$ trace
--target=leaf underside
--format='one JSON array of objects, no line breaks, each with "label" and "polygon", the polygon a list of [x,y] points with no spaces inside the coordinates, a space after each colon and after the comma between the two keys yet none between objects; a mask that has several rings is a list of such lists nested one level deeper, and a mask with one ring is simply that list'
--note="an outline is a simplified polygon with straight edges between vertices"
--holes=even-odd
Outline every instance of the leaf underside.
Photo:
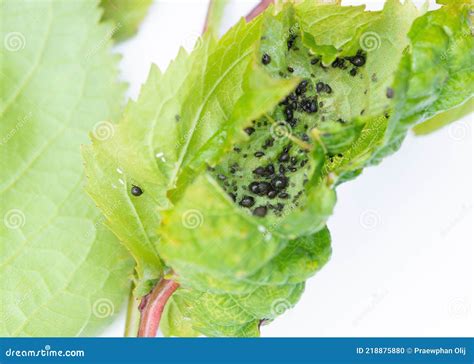
[{"label": "leaf underside", "polygon": [[99,25],[100,12],[91,1],[7,1],[0,2],[2,16],[1,37],[5,42],[1,51],[0,156],[0,213],[3,220],[0,226],[0,336],[65,336],[92,335],[109,323],[114,313],[118,312],[127,293],[133,263],[128,254],[111,232],[102,225],[104,220],[83,190],[83,171],[79,146],[87,142],[89,130],[96,126],[112,127],[110,120],[119,114],[124,86],[117,83],[117,57],[110,55],[107,37],[111,27]]}]

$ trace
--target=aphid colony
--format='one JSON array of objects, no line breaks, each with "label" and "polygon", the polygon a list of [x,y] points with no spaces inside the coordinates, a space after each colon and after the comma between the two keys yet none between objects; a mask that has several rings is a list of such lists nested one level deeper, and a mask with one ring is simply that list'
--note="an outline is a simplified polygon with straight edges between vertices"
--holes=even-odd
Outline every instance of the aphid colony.
[{"label": "aphid colony", "polygon": [[[241,207],[250,211],[254,216],[263,217],[271,215],[280,216],[287,210],[299,205],[304,197],[304,189],[309,177],[308,151],[301,147],[301,143],[295,143],[293,138],[275,136],[272,126],[277,122],[284,121],[293,137],[307,144],[311,143],[308,132],[320,122],[326,120],[317,113],[324,107],[324,101],[334,92],[330,85],[317,79],[316,74],[311,74],[311,78],[304,78],[298,85],[270,114],[253,121],[245,130],[250,139],[233,147],[233,152],[228,154],[223,162],[210,170],[233,201]],[[358,68],[366,63],[365,55],[360,51],[352,57],[338,58],[329,66],[335,70],[347,70],[351,76],[356,76]],[[326,72],[328,67],[324,66],[318,57],[308,54],[311,67],[319,67],[319,72]],[[297,47],[296,35],[291,35],[287,40],[288,50],[306,52],[303,47]],[[295,69],[290,65],[278,71],[279,77],[291,77],[296,74]],[[265,66],[272,64],[272,54],[262,53],[261,62]],[[341,118],[334,122],[345,123]]]},{"label": "aphid colony", "polygon": [[[298,178],[294,178],[297,171],[304,169],[308,161],[305,151],[287,140],[282,141],[271,136],[268,130],[270,126],[267,120],[254,121],[252,127],[246,128],[246,133],[250,135],[250,140],[246,143],[242,143],[242,147],[236,146],[225,162],[216,167],[210,169],[220,183],[232,199],[242,207],[250,209],[255,216],[264,217],[271,211],[280,216],[287,203],[297,204],[302,191],[302,187],[307,179],[306,173]],[[295,194],[293,190],[300,188],[300,192]]]},{"label": "aphid colony", "polygon": [[[304,197],[305,185],[308,181],[309,165],[308,150],[301,146],[312,143],[307,133],[321,122],[327,122],[325,116],[320,113],[325,106],[325,100],[332,96],[333,89],[329,84],[317,79],[318,69],[316,69],[300,82],[296,88],[280,102],[270,114],[253,121],[244,131],[249,137],[247,141],[235,145],[232,152],[227,154],[222,162],[214,168],[209,167],[209,170],[233,201],[244,209],[249,209],[254,216],[263,217],[270,215],[281,216],[287,210],[299,205]],[[296,35],[292,34],[287,40],[288,54],[298,52],[298,56],[304,59],[308,58],[307,62],[312,68],[319,68],[319,72],[327,72],[329,68],[345,71],[349,69],[349,76],[356,76],[359,67],[365,66],[366,58],[362,51],[358,51],[356,55],[337,59],[328,67],[323,65],[320,58],[309,53],[299,42]],[[279,70],[277,77],[287,77],[300,76],[293,66],[289,65],[283,70]],[[288,127],[288,134],[282,136],[275,132],[275,123],[282,123]],[[272,56],[267,53],[262,53],[261,62],[265,67],[271,64]],[[133,185],[130,193],[135,196],[140,196],[143,192],[141,188]],[[339,118],[331,122],[347,123]],[[295,144],[295,138],[302,142]]]}]

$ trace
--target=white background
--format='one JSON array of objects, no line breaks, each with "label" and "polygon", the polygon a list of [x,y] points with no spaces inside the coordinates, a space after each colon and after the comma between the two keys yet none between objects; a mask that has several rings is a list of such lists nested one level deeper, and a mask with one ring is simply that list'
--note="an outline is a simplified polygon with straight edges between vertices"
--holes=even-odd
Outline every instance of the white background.
[{"label": "white background", "polygon": [[[453,125],[426,137],[409,136],[399,152],[385,160],[381,165],[366,169],[361,177],[338,188],[338,201],[335,211],[328,224],[332,234],[333,255],[329,263],[309,281],[303,297],[295,307],[262,329],[262,336],[474,336],[474,324],[472,303],[474,286],[473,261],[472,202],[472,115]],[[130,84],[129,96],[136,99],[141,85],[146,79],[151,62],[156,63],[163,71],[177,53],[180,45],[190,50],[201,31],[207,10],[207,0],[183,1],[157,1],[152,7],[137,36],[115,48],[123,57],[121,64],[122,77]],[[223,31],[248,12],[258,1],[233,1],[226,10]],[[124,315],[105,331],[104,336],[123,336]],[[344,1],[345,4],[368,4],[369,9],[381,9],[383,1]],[[414,1],[421,5],[424,1]]]}]

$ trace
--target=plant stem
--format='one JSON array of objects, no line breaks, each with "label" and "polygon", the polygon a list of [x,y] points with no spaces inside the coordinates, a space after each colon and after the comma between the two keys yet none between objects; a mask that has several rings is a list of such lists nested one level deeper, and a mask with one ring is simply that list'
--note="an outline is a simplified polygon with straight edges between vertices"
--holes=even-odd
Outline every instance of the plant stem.
[{"label": "plant stem", "polygon": [[140,319],[139,302],[134,296],[133,291],[134,286],[132,282],[132,286],[129,295],[126,319],[124,335],[126,337],[135,337],[137,336]]},{"label": "plant stem", "polygon": [[138,337],[155,337],[157,333],[162,313],[167,302],[170,297],[176,290],[179,286],[179,284],[173,280],[161,279],[159,282],[147,296],[143,297],[140,307],[141,314],[140,323],[138,331]]},{"label": "plant stem", "polygon": [[[157,333],[164,308],[168,300],[180,285],[173,280],[161,279],[149,294],[143,297],[140,303],[134,297],[132,288],[129,298],[125,331],[125,336],[135,336],[138,328],[138,337],[155,337]],[[210,0],[208,11],[203,29],[203,33],[207,30],[217,31],[222,14],[227,0]],[[264,11],[274,0],[261,0],[259,4],[245,17],[246,21],[250,21]]]},{"label": "plant stem", "polygon": [[203,34],[208,30],[218,35],[225,7],[227,6],[228,0],[210,0],[206,17],[202,33]]},{"label": "plant stem", "polygon": [[261,0],[259,4],[253,8],[250,12],[245,18],[248,23],[250,21],[264,11],[270,4],[274,2],[274,0]]}]

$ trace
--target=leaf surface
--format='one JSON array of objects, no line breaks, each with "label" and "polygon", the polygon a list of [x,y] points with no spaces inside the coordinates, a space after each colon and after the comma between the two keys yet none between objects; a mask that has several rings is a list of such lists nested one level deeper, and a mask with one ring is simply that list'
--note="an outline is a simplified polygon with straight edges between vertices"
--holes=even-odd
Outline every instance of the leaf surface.
[{"label": "leaf surface", "polygon": [[93,2],[83,1],[66,2],[45,0],[40,2],[22,1],[2,1],[0,5],[2,14],[1,37],[5,41],[1,50],[0,154],[0,212],[2,219],[0,226],[0,336],[63,336],[92,335],[109,323],[113,314],[118,312],[128,289],[132,263],[128,254],[113,235],[102,225],[103,219],[83,190],[83,170],[81,165],[80,144],[87,142],[87,131],[95,127],[97,132],[114,130],[110,120],[118,115],[124,87],[117,83],[117,58],[110,55],[108,43],[104,43],[110,28],[99,24],[100,13]]},{"label": "leaf surface", "polygon": [[[241,128],[250,119],[266,111],[295,85],[294,81],[275,81],[266,75],[254,64],[255,46],[260,34],[260,22],[248,24],[241,22],[217,42],[210,34],[199,41],[193,53],[188,55],[183,49],[164,75],[154,66],[137,102],[130,103],[122,120],[112,138],[106,141],[94,140],[94,146],[84,149],[88,179],[87,190],[101,208],[107,212],[108,224],[130,250],[137,261],[139,278],[145,282],[161,277],[162,268],[156,248],[159,238],[157,230],[161,220],[160,211],[171,207],[172,201],[177,200],[196,175],[231,147],[229,141],[231,136],[244,137]],[[132,196],[130,192],[133,185],[139,186],[145,192],[139,197]],[[115,202],[117,208],[111,208],[111,201]],[[270,92],[258,92],[263,88]]]},{"label": "leaf surface", "polygon": [[145,17],[149,8],[152,3],[152,0],[100,0],[100,5],[104,11],[102,16],[102,20],[111,22],[113,26],[111,33],[113,37],[116,41],[122,41],[134,35],[138,31],[138,27]]}]

